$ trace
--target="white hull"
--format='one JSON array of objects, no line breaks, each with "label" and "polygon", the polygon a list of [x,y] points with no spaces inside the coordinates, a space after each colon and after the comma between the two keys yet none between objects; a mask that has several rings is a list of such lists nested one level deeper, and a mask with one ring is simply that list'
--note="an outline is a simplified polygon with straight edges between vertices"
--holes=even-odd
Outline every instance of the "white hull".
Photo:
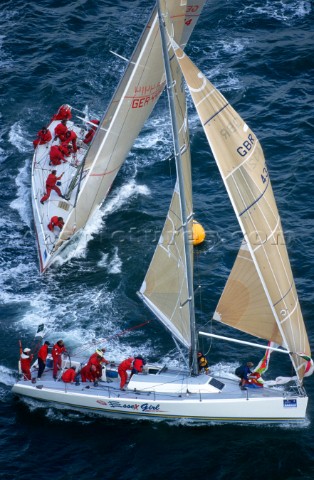
[{"label": "white hull", "polygon": [[[48,127],[52,135],[52,141],[45,145],[38,145],[34,154],[32,168],[32,205],[39,259],[41,274],[55,261],[57,257],[73,237],[77,231],[73,230],[66,241],[59,241],[60,230],[57,227],[53,233],[48,229],[48,225],[52,216],[59,216],[66,220],[74,205],[77,193],[77,184],[70,193],[68,201],[60,198],[55,191],[52,191],[48,200],[42,205],[40,201],[46,191],[45,183],[49,174],[53,170],[57,170],[57,176],[63,175],[60,187],[62,194],[66,194],[72,181],[76,174],[78,166],[82,163],[87,148],[82,141],[87,131],[80,128],[69,121],[67,123],[68,128],[73,130],[77,133],[79,150],[76,155],[66,156],[67,162],[56,166],[49,165],[49,153],[52,145],[59,145],[59,140],[54,141],[54,129],[61,121],[53,121]],[[56,245],[59,240],[58,247]]]},{"label": "white hull", "polygon": [[[96,412],[105,416],[115,418],[128,417],[136,419],[182,420],[194,422],[239,422],[243,423],[256,422],[276,423],[289,422],[303,422],[305,418],[308,399],[306,395],[296,395],[277,389],[267,388],[240,390],[237,380],[233,378],[211,377],[204,374],[197,377],[187,377],[178,371],[172,371],[166,374],[159,374],[135,375],[130,382],[126,391],[119,390],[119,378],[109,379],[110,383],[102,381],[96,387],[91,383],[65,384],[61,381],[52,381],[50,370],[43,375],[47,378],[34,384],[30,381],[18,381],[13,388],[13,392],[18,395],[42,401],[52,402],[56,407]],[[217,388],[210,387],[210,382],[221,387]],[[173,391],[159,391],[166,390],[168,384]]]}]

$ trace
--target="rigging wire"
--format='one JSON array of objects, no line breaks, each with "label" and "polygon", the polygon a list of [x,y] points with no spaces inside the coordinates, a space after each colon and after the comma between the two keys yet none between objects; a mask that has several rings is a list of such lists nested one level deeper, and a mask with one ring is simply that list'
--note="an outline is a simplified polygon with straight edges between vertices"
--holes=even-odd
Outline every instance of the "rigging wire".
[{"label": "rigging wire", "polygon": [[129,328],[122,330],[116,333],[105,338],[96,339],[91,342],[87,342],[81,346],[81,348],[76,351],[76,354],[84,353],[89,346],[97,344],[95,343],[102,344],[112,339],[123,335],[128,332],[143,327],[153,321],[151,320],[147,320],[147,321]]},{"label": "rigging wire", "polygon": [[188,362],[186,357],[184,356],[181,348],[179,344],[174,336],[172,336],[173,340],[176,345],[177,349],[178,350],[181,357],[185,366],[187,367],[185,368],[189,368]]}]

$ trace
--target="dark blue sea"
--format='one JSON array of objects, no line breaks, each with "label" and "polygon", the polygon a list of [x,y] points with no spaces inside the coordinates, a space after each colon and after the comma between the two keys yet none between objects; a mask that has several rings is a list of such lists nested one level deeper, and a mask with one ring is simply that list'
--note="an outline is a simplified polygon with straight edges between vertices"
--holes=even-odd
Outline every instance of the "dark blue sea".
[{"label": "dark blue sea", "polygon": [[[10,391],[17,375],[18,341],[32,348],[37,326],[44,321],[47,327],[47,339],[53,342],[62,337],[71,353],[84,348],[87,354],[102,339],[107,339],[107,357],[122,359],[134,353],[143,353],[149,360],[177,362],[178,356],[171,338],[140,301],[137,295],[163,225],[175,181],[175,170],[171,155],[171,140],[166,96],[162,97],[135,144],[117,178],[107,200],[66,260],[40,277],[30,201],[32,141],[62,103],[67,103],[81,110],[88,107],[92,118],[102,115],[125,68],[125,62],[112,54],[110,49],[125,57],[130,56],[153,5],[153,0],[0,0],[0,159],[1,179],[0,202],[0,278],[1,290],[0,333],[0,480],[182,479],[247,480],[254,479],[309,480],[314,478],[314,377],[306,379],[305,384],[309,397],[308,418],[303,426],[279,425],[199,425],[116,421],[76,412],[56,409],[46,404],[17,400]],[[262,144],[286,235],[286,241],[310,341],[314,348],[313,291],[314,251],[313,247],[314,149],[313,143],[314,109],[314,2],[299,0],[208,0],[186,50],[196,64],[222,92],[255,132]],[[231,206],[192,105],[189,100],[193,166],[195,216],[207,231],[206,243],[195,250],[197,325],[219,334],[233,334],[225,326],[222,330],[210,320],[238,250],[241,237]],[[244,360],[259,361],[258,352],[248,347],[203,340],[201,346],[211,365],[235,365]],[[276,374],[291,375],[274,353],[271,368]],[[145,326],[133,328],[149,320]]]}]

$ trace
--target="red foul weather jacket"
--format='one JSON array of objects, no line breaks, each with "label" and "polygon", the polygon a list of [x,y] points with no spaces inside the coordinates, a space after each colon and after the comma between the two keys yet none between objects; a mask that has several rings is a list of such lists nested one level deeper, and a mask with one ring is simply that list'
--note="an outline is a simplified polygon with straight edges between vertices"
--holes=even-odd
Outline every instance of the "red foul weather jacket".
[{"label": "red foul weather jacket", "polygon": [[55,186],[57,181],[61,179],[61,176],[57,177],[56,175],[51,173],[51,174],[48,175],[46,182],[46,187],[53,187]]},{"label": "red foul weather jacket", "polygon": [[54,359],[60,356],[61,356],[62,353],[65,352],[65,346],[60,347],[57,343],[53,346],[52,352],[52,356]]},{"label": "red foul weather jacket", "polygon": [[63,373],[62,378],[63,382],[68,383],[74,382],[76,375],[76,371],[71,368],[69,368]]},{"label": "red foul weather jacket", "polygon": [[38,358],[40,358],[45,364],[48,353],[48,346],[49,345],[46,344],[42,345],[38,352]]},{"label": "red foul weather jacket", "polygon": [[118,370],[126,371],[127,370],[131,370],[132,368],[133,363],[134,359],[133,357],[129,357],[129,358],[125,360],[118,366]]}]

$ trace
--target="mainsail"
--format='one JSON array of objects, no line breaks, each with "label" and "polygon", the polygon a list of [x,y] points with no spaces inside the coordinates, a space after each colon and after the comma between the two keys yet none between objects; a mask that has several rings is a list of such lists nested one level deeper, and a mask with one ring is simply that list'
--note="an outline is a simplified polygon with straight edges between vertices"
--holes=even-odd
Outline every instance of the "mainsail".
[{"label": "mainsail", "polygon": [[[76,232],[84,227],[89,218],[105,199],[118,172],[129,152],[133,143],[151,112],[164,88],[165,82],[157,12],[155,8],[144,30],[121,81],[96,134],[86,157],[84,167],[86,174],[81,183],[81,187],[74,206],[67,216],[63,230],[55,246],[54,252]],[[177,42],[184,47],[195,26],[204,4],[205,0],[196,1],[189,0],[181,2],[170,0],[167,6],[173,21],[173,35]]]},{"label": "mainsail", "polygon": [[[297,353],[303,352],[310,356],[310,349],[283,235],[281,224],[261,146],[256,136],[223,96],[205,77],[177,45],[175,52],[196,108],[246,241],[249,254],[247,265],[251,262],[250,270],[256,269],[252,281],[243,274],[240,264],[243,260],[243,249],[241,250],[215,315],[222,322],[249,333],[275,342],[291,352],[291,359],[300,381],[303,377],[306,363]],[[261,319],[256,307],[267,303],[268,305]],[[230,291],[239,292],[242,287],[246,291],[241,296],[230,296]],[[263,289],[255,285],[258,277]],[[265,321],[265,329],[260,327],[260,321]],[[228,316],[229,306],[231,301],[232,314]]]},{"label": "mainsail", "polygon": [[[187,270],[183,223],[183,214],[181,206],[181,191],[179,187],[179,180],[177,179],[172,199],[164,227],[146,276],[139,292],[143,300],[159,319],[170,331],[177,340],[187,347],[191,347],[190,310],[190,298],[188,286]],[[187,228],[190,241],[188,247],[191,260],[193,255],[192,234],[192,189],[190,159],[190,147],[186,103],[182,73],[171,47],[169,54],[174,102],[174,113],[178,131],[177,146],[180,154],[181,162],[182,180],[184,185],[185,201],[185,214],[187,218]],[[170,19],[167,15],[165,19],[168,23],[170,29]],[[164,4],[162,11],[166,11]]]}]

